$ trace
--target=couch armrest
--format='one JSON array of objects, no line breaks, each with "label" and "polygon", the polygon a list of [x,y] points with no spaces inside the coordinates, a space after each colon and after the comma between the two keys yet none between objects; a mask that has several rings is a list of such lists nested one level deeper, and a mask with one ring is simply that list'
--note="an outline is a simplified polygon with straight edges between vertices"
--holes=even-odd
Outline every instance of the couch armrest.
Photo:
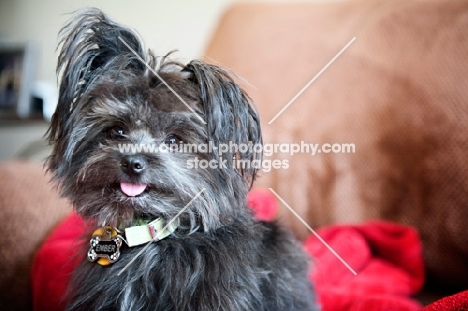
[{"label": "couch armrest", "polygon": [[41,164],[33,162],[21,161],[11,161],[0,164],[0,175],[2,179],[0,190],[0,224],[0,310],[31,310],[30,268],[34,254],[47,235],[58,223],[61,219],[71,211],[70,204],[65,200],[60,198],[55,188],[50,182],[50,176],[46,174]]}]

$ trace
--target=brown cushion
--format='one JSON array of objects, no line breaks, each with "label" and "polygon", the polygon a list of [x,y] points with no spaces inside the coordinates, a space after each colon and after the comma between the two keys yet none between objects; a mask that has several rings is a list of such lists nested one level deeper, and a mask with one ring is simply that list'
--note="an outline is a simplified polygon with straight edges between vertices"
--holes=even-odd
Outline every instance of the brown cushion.
[{"label": "brown cushion", "polygon": [[[270,186],[313,227],[339,222],[358,222],[371,218],[383,218],[410,224],[418,228],[425,246],[425,257],[430,276],[453,285],[468,286],[468,237],[466,230],[468,219],[468,121],[468,31],[468,6],[465,0],[435,1],[404,0],[384,1],[367,0],[330,3],[263,4],[236,4],[225,13],[205,53],[206,60],[231,68],[244,79],[238,79],[257,104],[262,120],[265,143],[355,143],[355,154],[299,154],[292,156],[276,153],[275,158],[289,160],[289,169],[274,170],[258,180],[257,186]],[[269,126],[270,121],[354,36],[357,40],[287,109]],[[308,231],[288,210],[282,209],[280,218],[304,238]]]},{"label": "brown cushion", "polygon": [[2,181],[0,191],[0,310],[31,310],[30,267],[34,254],[46,236],[71,209],[66,200],[60,199],[55,188],[49,183],[50,177],[45,174],[42,164],[23,161],[13,161],[0,164],[0,174]]}]

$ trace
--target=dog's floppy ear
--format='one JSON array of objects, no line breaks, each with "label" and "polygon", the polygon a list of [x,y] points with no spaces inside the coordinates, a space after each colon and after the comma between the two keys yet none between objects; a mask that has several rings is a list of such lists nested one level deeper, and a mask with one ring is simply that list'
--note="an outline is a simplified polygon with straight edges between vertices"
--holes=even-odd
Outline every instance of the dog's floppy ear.
[{"label": "dog's floppy ear", "polygon": [[[61,30],[59,34],[59,54],[57,68],[59,91],[58,105],[52,119],[48,135],[49,141],[55,144],[55,149],[53,153],[57,157],[66,153],[67,137],[71,135],[71,131],[73,127],[73,116],[77,114],[74,110],[83,108],[77,106],[85,104],[80,101],[93,86],[98,79],[107,74],[127,69],[132,69],[143,74],[145,66],[122,41],[128,44],[142,59],[147,59],[142,44],[135,32],[112,21],[101,11],[95,8],[85,8],[74,13],[69,21]],[[48,162],[50,169],[57,169],[58,163],[53,163],[65,159],[54,159],[53,155]]]},{"label": "dog's floppy ear", "polygon": [[[217,66],[213,65],[207,64],[199,60],[193,60],[185,68],[192,73],[192,81],[196,84],[200,91],[200,95],[203,107],[204,119],[207,124],[208,136],[215,146],[219,146],[219,144],[246,145],[258,145],[262,143],[262,139],[259,116],[253,108],[249,97],[245,93],[233,80],[226,71]],[[237,151],[230,147],[228,152],[222,154],[223,159],[227,159],[228,167],[237,169],[250,183],[254,181],[261,159],[261,152],[255,152],[253,147],[246,151]],[[233,156],[241,165],[233,166]]]}]

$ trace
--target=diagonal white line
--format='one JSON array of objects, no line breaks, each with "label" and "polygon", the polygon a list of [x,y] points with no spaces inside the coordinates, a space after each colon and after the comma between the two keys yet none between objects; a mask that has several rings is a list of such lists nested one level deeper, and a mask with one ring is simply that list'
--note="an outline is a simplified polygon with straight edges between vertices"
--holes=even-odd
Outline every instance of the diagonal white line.
[{"label": "diagonal white line", "polygon": [[350,42],[348,42],[344,48],[342,48],[340,52],[330,61],[324,67],[300,90],[298,94],[297,94],[279,111],[273,119],[268,122],[268,124],[270,124],[274,122],[293,102],[313,83],[337,58],[355,41],[356,37],[353,37]]},{"label": "diagonal white line", "polygon": [[320,240],[321,244],[322,243],[328,248],[330,252],[334,255],[356,276],[358,274],[335,252],[315,231],[295,212],[278,194],[271,188],[267,188],[291,211],[313,234]]},{"label": "diagonal white line", "polygon": [[177,94],[160,76],[155,70],[148,65],[138,53],[129,46],[125,40],[123,40],[119,35],[119,40],[142,62],[170,91],[193,113],[201,120],[203,124],[207,124],[206,123],[203,118],[198,115],[185,101],[182,97]]},{"label": "diagonal white line", "polygon": [[[191,203],[205,191],[205,188],[204,188],[199,192],[185,205],[183,209],[182,209],[162,228],[160,232],[164,232],[187,208],[191,205]],[[121,269],[117,275],[118,277],[122,273],[140,256],[150,245],[152,243],[157,240],[157,234],[156,237],[146,244],[132,259],[125,267]]]}]

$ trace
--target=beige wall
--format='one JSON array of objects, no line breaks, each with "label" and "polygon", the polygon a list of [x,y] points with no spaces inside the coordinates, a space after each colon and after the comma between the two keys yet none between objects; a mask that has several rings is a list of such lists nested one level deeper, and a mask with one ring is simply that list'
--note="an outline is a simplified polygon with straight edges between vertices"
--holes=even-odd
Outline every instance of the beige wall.
[{"label": "beige wall", "polygon": [[88,6],[94,6],[102,9],[115,20],[136,29],[141,35],[149,48],[153,49],[158,54],[163,54],[175,49],[179,50],[178,57],[182,61],[200,57],[221,13],[229,4],[240,0],[137,0],[133,1],[117,0],[72,1],[68,0],[0,0],[0,39],[9,39],[22,41],[33,40],[39,43],[40,54],[37,69],[37,80],[43,80],[55,82],[55,74],[57,34],[60,28],[67,19],[67,14],[81,7]]},{"label": "beige wall", "polygon": [[40,44],[40,61],[37,68],[37,79],[42,80],[50,80],[55,81],[55,74],[57,34],[60,28],[66,22],[68,13],[85,6],[94,6],[102,9],[115,20],[136,29],[146,41],[147,46],[162,54],[174,49],[179,49],[182,60],[199,56],[210,32],[220,13],[232,0],[206,0],[200,1],[180,0],[174,1],[162,0],[126,1],[122,0],[76,1],[50,0],[0,0],[0,38],[4,38],[16,40],[34,40]]},{"label": "beige wall", "polygon": [[[179,50],[177,56],[180,61],[187,61],[191,59],[201,57],[205,46],[216,26],[222,12],[231,4],[242,0],[127,0],[87,0],[83,1],[61,0],[0,0],[0,40],[10,40],[22,42],[33,40],[38,43],[39,51],[37,67],[36,81],[50,82],[53,86],[56,82],[55,69],[57,56],[55,51],[57,43],[57,33],[67,19],[67,14],[79,8],[87,6],[94,6],[102,9],[115,20],[136,29],[145,41],[147,46],[160,55],[175,49]],[[25,122],[17,124],[0,120],[0,161],[12,158],[25,153],[32,147],[43,142],[42,138],[47,128],[47,123],[35,123]],[[302,0],[306,1],[333,1],[331,0]],[[286,2],[291,0],[274,0],[278,2]]]}]

